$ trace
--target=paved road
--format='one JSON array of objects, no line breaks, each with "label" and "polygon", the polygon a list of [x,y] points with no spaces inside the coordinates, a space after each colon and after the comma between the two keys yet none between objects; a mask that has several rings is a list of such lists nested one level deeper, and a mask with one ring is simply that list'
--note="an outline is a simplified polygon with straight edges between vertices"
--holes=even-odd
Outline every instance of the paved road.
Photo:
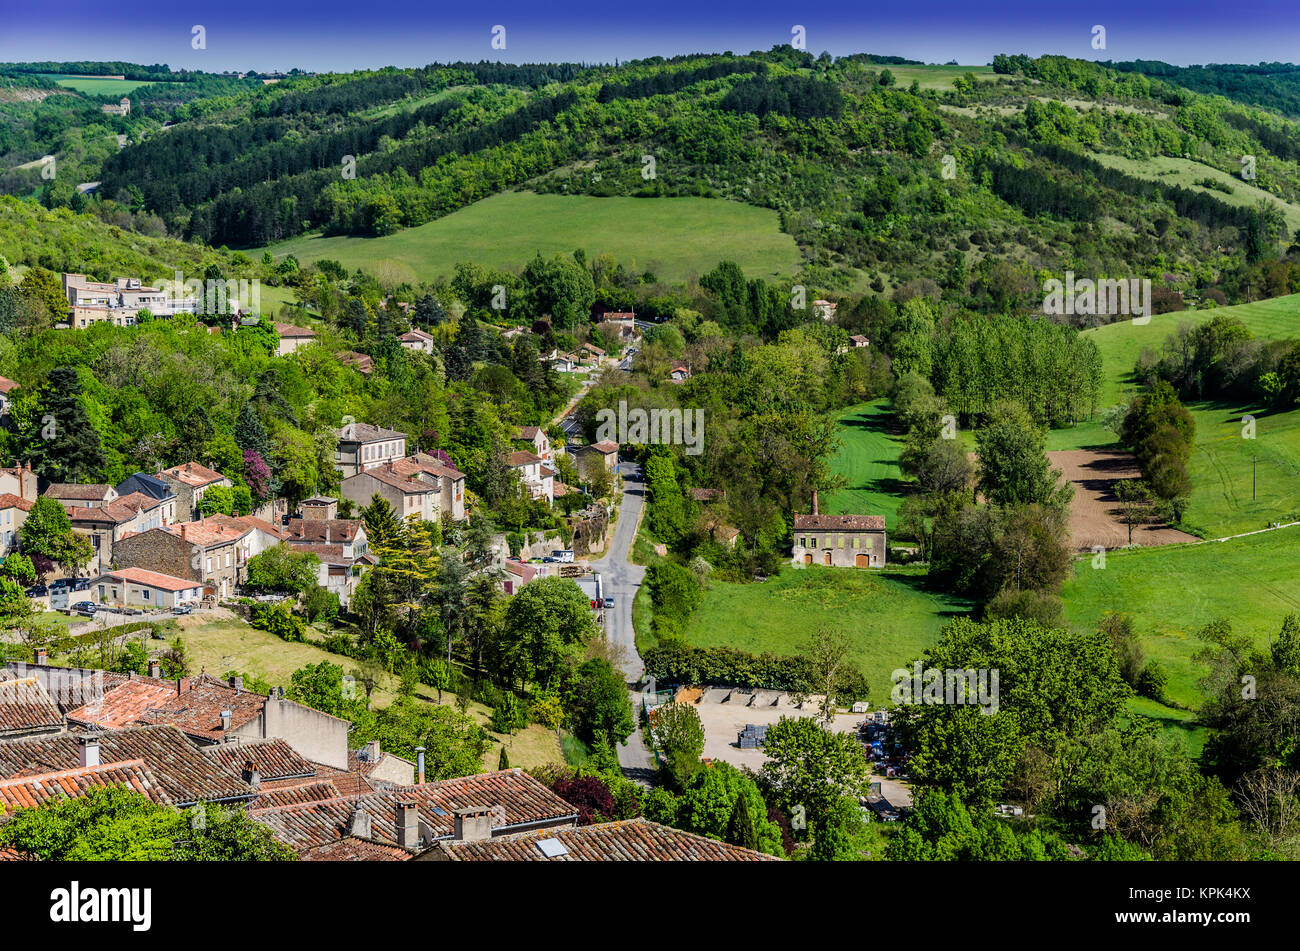
[{"label": "paved road", "polygon": [[[613,539],[603,559],[591,563],[593,569],[601,574],[603,594],[616,600],[614,608],[605,612],[606,635],[610,642],[623,648],[623,671],[629,685],[638,684],[644,673],[644,666],[636,649],[632,615],[632,603],[645,574],[644,566],[632,564],[629,559],[645,497],[645,488],[638,465],[623,462],[624,494]],[[627,777],[647,783],[652,775],[652,761],[638,730],[617,751],[620,763]],[[639,702],[639,692],[632,690],[634,706]]]}]

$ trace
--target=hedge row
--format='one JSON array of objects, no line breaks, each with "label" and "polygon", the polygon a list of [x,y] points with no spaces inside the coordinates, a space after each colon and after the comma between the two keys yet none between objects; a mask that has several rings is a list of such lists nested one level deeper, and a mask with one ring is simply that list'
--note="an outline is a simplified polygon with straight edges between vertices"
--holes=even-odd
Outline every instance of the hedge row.
[{"label": "hedge row", "polygon": [[[768,652],[756,655],[739,649],[720,647],[713,648],[667,645],[647,649],[642,655],[647,674],[661,683],[760,688],[811,692],[814,688],[811,665],[807,658],[795,656],[781,656]],[[867,683],[860,673],[853,671],[841,695],[840,700],[857,700],[867,697]]]}]

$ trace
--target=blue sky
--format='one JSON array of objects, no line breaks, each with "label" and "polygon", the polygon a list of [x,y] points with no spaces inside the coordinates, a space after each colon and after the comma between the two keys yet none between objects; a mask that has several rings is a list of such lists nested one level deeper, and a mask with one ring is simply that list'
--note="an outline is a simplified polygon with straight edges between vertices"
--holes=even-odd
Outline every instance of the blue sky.
[{"label": "blue sky", "polygon": [[[582,0],[549,10],[537,2],[366,0],[176,2],[172,0],[63,0],[58,5],[0,0],[0,60],[118,60],[220,71],[225,69],[338,70],[456,60],[500,59],[515,62],[564,61],[604,62],[655,55],[728,50],[741,52],[789,42],[793,24],[807,28],[807,49],[840,55],[853,52],[895,54],[931,62],[987,63],[996,52],[1057,53],[1091,59],[1160,59],[1175,63],[1294,61],[1300,48],[1300,17],[1295,0],[1252,0],[1248,4],[1175,0],[1052,4],[1051,0],[981,3],[920,0],[909,2],[689,2],[685,0]],[[490,31],[497,23],[506,26],[506,50],[492,50]],[[1097,23],[1106,27],[1107,49],[1093,50],[1090,31]],[[196,23],[206,27],[207,49],[191,48],[191,29]]]}]

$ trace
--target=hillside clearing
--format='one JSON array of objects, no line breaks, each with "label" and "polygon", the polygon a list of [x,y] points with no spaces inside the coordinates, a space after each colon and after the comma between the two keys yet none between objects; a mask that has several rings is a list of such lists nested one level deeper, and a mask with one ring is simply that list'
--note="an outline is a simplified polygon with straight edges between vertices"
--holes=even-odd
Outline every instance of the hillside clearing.
[{"label": "hillside clearing", "polygon": [[472,260],[486,267],[518,270],[539,252],[545,257],[585,249],[588,259],[605,252],[629,269],[652,270],[660,280],[679,282],[708,271],[725,257],[737,261],[750,277],[776,278],[792,275],[800,264],[799,252],[792,237],[781,232],[777,212],[721,199],[687,198],[605,198],[517,193],[497,194],[430,223],[379,238],[306,236],[268,247],[277,259],[291,254],[304,263],[330,257],[350,270],[359,267],[402,280],[417,281],[451,276],[455,263]]},{"label": "hillside clearing", "polygon": [[885,515],[888,531],[896,528],[897,509],[902,497],[902,479],[899,467],[899,459],[904,438],[892,431],[893,417],[886,399],[850,407],[838,419],[841,446],[831,464],[832,472],[845,476],[846,488],[827,494],[820,500],[820,509],[828,514],[848,514]]}]

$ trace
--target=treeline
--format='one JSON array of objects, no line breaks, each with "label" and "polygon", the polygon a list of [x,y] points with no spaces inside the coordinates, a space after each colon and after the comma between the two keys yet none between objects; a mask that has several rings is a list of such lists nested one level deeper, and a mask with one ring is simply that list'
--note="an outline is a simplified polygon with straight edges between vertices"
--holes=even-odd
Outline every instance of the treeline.
[{"label": "treeline", "polygon": [[1300,116],[1300,67],[1290,63],[1218,64],[1181,67],[1159,61],[1138,60],[1103,64],[1121,72],[1158,77],[1199,93],[1224,96],[1238,101],[1247,102],[1291,116]]},{"label": "treeline", "polygon": [[1166,338],[1159,354],[1143,352],[1135,368],[1135,375],[1150,386],[1157,380],[1166,381],[1182,398],[1197,399],[1218,398],[1263,399],[1269,403],[1288,408],[1300,402],[1300,339],[1257,340],[1239,318],[1218,314],[1201,324],[1184,323]]},{"label": "treeline", "polygon": [[717,61],[705,66],[687,70],[662,71],[621,83],[603,83],[597,95],[597,102],[608,103],[620,99],[637,99],[672,93],[699,82],[742,73],[768,74],[767,63],[745,59]]},{"label": "treeline", "polygon": [[990,160],[988,164],[992,177],[992,189],[997,196],[1031,215],[1053,215],[1075,221],[1094,220],[1100,216],[1102,206],[1098,198],[1081,187],[1060,181],[1046,170],[1033,165],[1021,166],[1006,161]]},{"label": "treeline", "polygon": [[1012,399],[1028,409],[1040,423],[1059,428],[1090,416],[1097,409],[1102,377],[1101,356],[1095,344],[1077,330],[1043,319],[998,315],[961,315],[939,327],[934,342],[933,378],[936,391],[944,397],[951,411],[965,421],[989,413],[998,402]]},{"label": "treeline", "polygon": [[[742,650],[724,647],[704,648],[675,644],[647,649],[642,655],[647,675],[666,685],[685,685],[700,684],[809,692],[816,689],[817,679],[811,660],[805,655],[781,656],[766,652],[756,655]],[[842,703],[867,697],[867,684],[860,672],[851,667],[846,673],[849,678],[838,697]]]},{"label": "treeline", "polygon": [[721,100],[720,107],[728,111],[754,114],[761,117],[773,112],[800,119],[822,118],[827,117],[837,119],[841,116],[844,106],[843,96],[837,86],[827,81],[800,76],[783,76],[774,79],[758,77],[740,82]]},{"label": "treeline", "polygon": [[199,72],[181,71],[173,72],[167,64],[144,65],[117,61],[91,61],[61,62],[48,61],[44,62],[25,62],[0,64],[0,71],[18,73],[46,73],[89,76],[122,75],[128,80],[145,81],[157,81],[161,80],[186,82],[204,73]]}]

